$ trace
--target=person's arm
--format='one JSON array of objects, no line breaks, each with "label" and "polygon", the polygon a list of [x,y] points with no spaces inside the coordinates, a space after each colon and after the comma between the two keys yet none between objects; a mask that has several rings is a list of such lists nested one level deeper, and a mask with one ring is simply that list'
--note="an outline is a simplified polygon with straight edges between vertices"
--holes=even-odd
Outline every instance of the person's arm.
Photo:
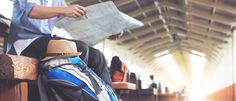
[{"label": "person's arm", "polygon": [[122,63],[122,65],[124,65],[124,71],[123,69],[124,73],[123,71],[124,75],[122,82],[127,82],[127,78],[128,72],[127,68],[125,64]]},{"label": "person's arm", "polygon": [[71,6],[61,7],[54,7],[38,6],[34,6],[30,12],[28,16],[31,18],[40,19],[46,19],[61,15],[69,17],[78,17],[83,16],[86,12],[85,8],[79,5],[69,5]]},{"label": "person's arm", "polygon": [[[38,24],[36,20],[45,19],[51,18],[57,16],[59,17],[60,15],[63,16],[70,16],[72,17],[79,16],[78,14],[79,10],[77,9],[82,9],[85,7],[77,7],[80,5],[74,6],[76,5],[67,6],[64,4],[57,5],[60,7],[52,7],[40,6],[40,4],[41,3],[37,2],[41,0],[14,0],[14,8],[16,13],[12,14],[14,15],[12,18],[12,24],[19,26],[28,30],[28,31],[35,32],[39,32],[40,34],[39,29],[40,31],[39,27],[36,27],[34,26]],[[58,0],[53,0],[56,1]]]}]

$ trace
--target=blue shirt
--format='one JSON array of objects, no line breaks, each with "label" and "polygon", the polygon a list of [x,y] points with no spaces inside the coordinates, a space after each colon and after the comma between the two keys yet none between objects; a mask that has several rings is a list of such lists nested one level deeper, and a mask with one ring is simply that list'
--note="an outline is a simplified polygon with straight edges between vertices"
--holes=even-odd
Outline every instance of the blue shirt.
[{"label": "blue shirt", "polygon": [[[14,0],[14,5],[13,3],[14,8],[13,9],[13,13],[11,21],[10,32],[7,43],[7,48],[6,52],[10,54],[15,54],[20,55],[21,52],[32,43],[36,39],[45,35],[50,35],[52,31],[54,24],[55,19],[56,21],[56,17],[48,19],[35,19],[31,18],[28,16],[34,6],[40,5],[41,6],[55,7],[60,6],[64,6],[66,5],[64,0]],[[16,53],[12,51],[12,48],[14,48],[16,52]]]}]

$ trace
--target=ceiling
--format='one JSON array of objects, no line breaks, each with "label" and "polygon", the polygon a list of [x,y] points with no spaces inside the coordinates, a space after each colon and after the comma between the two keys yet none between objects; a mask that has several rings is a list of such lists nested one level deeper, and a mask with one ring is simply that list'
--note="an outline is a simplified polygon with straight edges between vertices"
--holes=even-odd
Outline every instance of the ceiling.
[{"label": "ceiling", "polygon": [[[217,57],[217,55],[222,48],[222,44],[223,45],[228,43],[227,39],[231,37],[233,28],[236,24],[236,0],[112,0],[121,11],[143,22],[144,26],[141,28],[125,31],[123,38],[117,40],[117,45],[123,46],[130,50],[134,55],[141,57],[141,59],[149,61],[155,59],[154,55],[159,52],[166,51],[164,50],[174,51],[176,50],[189,51],[193,49],[207,54],[206,57],[210,60]],[[107,0],[65,0],[69,3],[77,3],[81,5],[86,6],[97,3],[102,2],[109,1]]]},{"label": "ceiling", "polygon": [[[227,45],[228,41],[226,41],[232,37],[232,30],[236,23],[236,0],[111,0],[115,3],[119,10],[143,22],[144,26],[141,28],[130,30],[125,31],[123,37],[115,42],[117,45],[122,46],[130,51],[134,55],[146,62],[153,62],[155,59],[155,54],[163,51],[168,50],[172,53],[178,51],[190,53],[192,49],[206,54],[206,58],[210,61],[218,58],[218,55],[223,48],[224,45]],[[109,0],[66,0],[68,4],[78,3],[83,6],[87,6],[93,4],[107,1]],[[186,56],[178,54],[174,58],[184,59]],[[182,63],[180,64],[187,65]]]},{"label": "ceiling", "polygon": [[[144,26],[141,28],[125,31],[124,37],[117,41],[117,45],[123,46],[130,50],[133,54],[140,57],[144,60],[151,61],[155,59],[154,54],[167,50],[171,52],[178,50],[189,52],[192,50],[195,50],[206,54],[206,58],[209,60],[216,58],[222,48],[222,46],[228,43],[227,39],[231,37],[233,28],[236,24],[236,0],[113,0],[114,2],[121,11],[143,22]],[[107,1],[108,0],[81,0],[77,1],[73,0],[66,0],[69,2],[77,3],[84,6],[90,5],[96,3]]]}]

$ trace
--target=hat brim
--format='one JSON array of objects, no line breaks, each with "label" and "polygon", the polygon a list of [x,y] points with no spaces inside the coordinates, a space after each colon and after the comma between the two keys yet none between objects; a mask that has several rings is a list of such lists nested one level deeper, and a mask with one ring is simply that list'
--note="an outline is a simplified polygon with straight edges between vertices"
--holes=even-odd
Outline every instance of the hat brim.
[{"label": "hat brim", "polygon": [[41,61],[45,61],[53,59],[63,58],[75,56],[79,56],[83,53],[81,52],[77,52],[79,53],[68,54],[70,55],[65,55],[51,56],[46,56],[45,58],[41,59]]}]

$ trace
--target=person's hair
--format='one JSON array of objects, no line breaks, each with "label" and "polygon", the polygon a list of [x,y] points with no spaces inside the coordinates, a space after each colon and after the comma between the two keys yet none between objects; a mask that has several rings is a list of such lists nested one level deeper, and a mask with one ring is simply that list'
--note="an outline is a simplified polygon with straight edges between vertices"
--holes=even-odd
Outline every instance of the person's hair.
[{"label": "person's hair", "polygon": [[151,77],[149,78],[153,80],[154,78],[154,76],[153,75],[148,76]]},{"label": "person's hair", "polygon": [[113,59],[112,57],[110,68],[111,72],[111,76],[113,76],[115,71],[117,71],[117,70],[121,72],[122,72],[122,67],[121,69],[122,63],[122,62],[119,58],[118,56],[113,56]]}]

